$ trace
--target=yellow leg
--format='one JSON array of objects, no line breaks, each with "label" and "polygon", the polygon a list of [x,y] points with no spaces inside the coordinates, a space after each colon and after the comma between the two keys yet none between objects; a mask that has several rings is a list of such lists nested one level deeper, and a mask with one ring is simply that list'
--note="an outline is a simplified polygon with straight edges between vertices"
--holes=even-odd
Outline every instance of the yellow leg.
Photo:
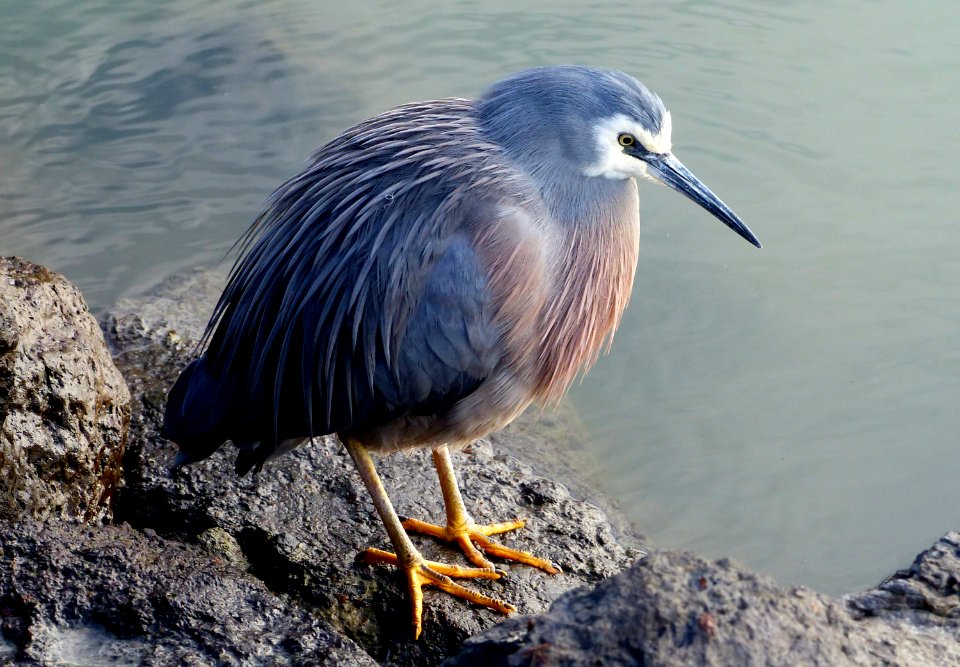
[{"label": "yellow leg", "polygon": [[503,601],[488,596],[455,583],[450,577],[485,578],[498,578],[499,574],[491,569],[464,568],[425,560],[410,540],[394,510],[367,448],[359,441],[347,439],[343,443],[350,455],[371,497],[394,547],[396,555],[377,549],[369,549],[364,555],[366,562],[393,564],[403,571],[407,579],[409,594],[413,608],[413,627],[415,640],[420,636],[422,628],[422,586],[433,585],[453,595],[504,613],[514,612],[515,608]]},{"label": "yellow leg", "polygon": [[433,459],[438,475],[445,506],[447,521],[446,526],[442,527],[415,519],[405,519],[401,525],[408,530],[430,535],[459,545],[469,560],[482,569],[496,571],[493,564],[484,556],[482,552],[501,558],[533,566],[551,574],[561,573],[559,566],[524,551],[515,550],[490,540],[489,536],[521,528],[526,524],[520,519],[507,522],[484,525],[477,525],[466,511],[458,486],[448,448],[442,445],[433,451]]}]

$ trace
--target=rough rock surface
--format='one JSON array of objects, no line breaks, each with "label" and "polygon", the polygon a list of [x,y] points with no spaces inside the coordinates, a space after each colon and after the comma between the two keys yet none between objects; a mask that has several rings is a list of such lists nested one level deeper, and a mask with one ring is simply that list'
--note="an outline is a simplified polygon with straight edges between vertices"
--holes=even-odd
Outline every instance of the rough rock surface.
[{"label": "rough rock surface", "polygon": [[[187,361],[223,279],[202,271],[170,282],[156,298],[119,305],[107,319],[108,341],[133,393],[131,422],[124,462],[124,484],[114,496],[114,519],[124,526],[8,519],[10,504],[0,511],[0,664],[306,664],[471,665],[781,665],[911,665],[960,664],[960,533],[951,533],[871,592],[836,600],[804,588],[782,588],[725,560],[709,561],[683,552],[655,551],[641,560],[644,545],[615,508],[593,492],[583,473],[591,467],[578,448],[574,420],[564,413],[522,420],[509,430],[454,456],[466,499],[476,519],[485,523],[524,514],[530,524],[503,540],[561,563],[566,573],[555,578],[523,566],[508,566],[509,578],[475,585],[518,604],[523,615],[509,619],[428,590],[423,639],[412,642],[403,583],[391,569],[355,563],[354,557],[364,546],[389,546],[364,489],[340,445],[322,438],[273,463],[257,476],[236,479],[228,447],[207,461],[170,475],[174,447],[157,436],[167,389]],[[37,290],[60,278],[32,265],[8,260],[19,274],[0,286],[0,405],[13,396],[38,418],[17,428],[43,442],[62,443],[69,420],[55,406],[69,404],[74,365],[87,363],[87,355],[75,355],[67,315],[46,317],[45,327],[67,332],[59,346],[26,345],[4,289]],[[425,452],[381,458],[379,468],[398,510],[413,517],[443,519],[436,479]],[[52,370],[47,381],[26,392],[9,379],[19,349],[32,350]],[[20,473],[7,433],[10,417],[3,413],[0,470]],[[427,538],[415,539],[428,557],[464,563],[462,555]],[[87,427],[100,433],[123,435],[122,422]],[[45,512],[48,519],[77,515]],[[89,334],[89,321],[75,325]]]},{"label": "rough rock surface", "polygon": [[[231,562],[249,564],[250,572],[274,590],[319,615],[378,660],[390,664],[436,664],[457,651],[463,640],[503,620],[502,616],[431,590],[426,592],[424,635],[418,643],[411,640],[410,616],[403,583],[390,568],[355,563],[355,557],[365,546],[391,548],[370,500],[344,449],[333,439],[321,438],[269,464],[259,475],[237,478],[233,472],[231,447],[225,447],[210,459],[170,475],[175,446],[158,438],[166,391],[187,361],[204,323],[195,314],[209,312],[222,284],[203,272],[172,281],[161,294],[162,305],[122,304],[107,319],[108,338],[134,395],[134,413],[125,463],[126,483],[116,502],[116,519],[176,540],[204,543]],[[619,513],[603,498],[591,495],[579,471],[587,465],[574,449],[558,456],[565,443],[574,443],[567,418],[546,414],[533,429],[528,419],[509,431],[454,456],[465,499],[477,522],[500,521],[522,515],[530,520],[526,528],[503,536],[503,541],[560,563],[565,573],[553,577],[525,566],[505,565],[510,577],[496,582],[477,582],[475,586],[516,604],[524,614],[545,611],[553,600],[572,587],[595,583],[618,572],[642,554],[640,538],[629,531]],[[442,521],[442,504],[436,477],[426,452],[381,457],[377,465],[395,505],[401,514]],[[429,538],[414,538],[427,557],[465,564],[463,555]],[[207,308],[175,308],[184,303],[208,303]],[[523,461],[534,451],[537,470]]]},{"label": "rough rock surface", "polygon": [[916,559],[913,565],[867,593],[838,601],[805,588],[780,589],[771,579],[747,572],[726,560],[708,561],[685,552],[656,551],[624,572],[590,588],[579,589],[558,599],[546,615],[516,617],[466,642],[460,655],[445,663],[453,667],[488,665],[871,665],[960,665],[960,533],[950,533]]},{"label": "rough rock surface", "polygon": [[60,275],[16,257],[0,258],[0,520],[21,517],[97,521],[108,517],[110,501],[120,480],[120,463],[130,411],[130,397],[126,384],[114,365],[96,320],[91,316],[79,291]]},{"label": "rough rock surface", "polygon": [[357,645],[333,631],[317,616],[271,593],[262,582],[225,561],[213,558],[196,547],[139,532],[127,526],[86,527],[66,524],[55,525],[28,520],[0,524],[0,664],[83,665],[246,665],[259,664],[376,665]]}]

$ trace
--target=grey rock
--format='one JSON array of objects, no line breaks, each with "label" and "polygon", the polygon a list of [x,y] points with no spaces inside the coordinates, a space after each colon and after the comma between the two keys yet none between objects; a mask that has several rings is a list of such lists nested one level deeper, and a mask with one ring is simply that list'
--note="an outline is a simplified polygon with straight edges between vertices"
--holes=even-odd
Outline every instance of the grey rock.
[{"label": "grey rock", "polygon": [[[457,651],[463,640],[504,620],[500,615],[430,590],[426,592],[424,635],[418,643],[411,639],[410,612],[404,584],[391,568],[356,563],[355,556],[367,546],[391,548],[369,498],[344,449],[332,438],[320,438],[269,464],[260,474],[240,479],[233,474],[233,449],[228,446],[209,459],[171,475],[175,446],[158,437],[166,391],[190,357],[205,322],[196,318],[209,313],[223,283],[202,272],[172,280],[159,294],[160,306],[133,302],[119,305],[104,322],[119,365],[135,397],[126,465],[126,485],[116,501],[117,518],[175,540],[208,542],[212,531],[223,531],[236,541],[251,572],[275,591],[314,611],[385,664],[436,664]],[[464,497],[476,521],[486,523],[524,516],[529,520],[526,528],[503,536],[503,542],[560,563],[565,573],[554,577],[525,566],[504,564],[510,576],[495,582],[483,581],[471,585],[516,604],[524,614],[542,612],[565,591],[608,578],[642,555],[643,543],[610,502],[595,494],[581,472],[590,468],[584,454],[576,449],[575,421],[563,412],[528,417],[511,429],[453,455]],[[378,468],[399,513],[442,523],[443,509],[437,481],[426,451],[379,458]],[[414,538],[427,558],[467,564],[461,553],[429,538]]]},{"label": "grey rock", "polygon": [[0,481],[0,520],[21,517],[97,521],[109,518],[110,502],[120,481],[120,464],[130,412],[130,395],[123,379],[114,365],[96,320],[91,316],[79,291],[60,275],[16,257],[0,258]]},{"label": "grey rock", "polygon": [[873,591],[839,601],[802,587],[783,589],[768,578],[750,573],[727,560],[709,561],[685,552],[655,551],[623,573],[607,579],[595,587],[578,589],[558,599],[547,614],[514,618],[466,642],[461,653],[445,663],[451,667],[483,665],[831,665],[960,665],[960,598],[957,591],[960,574],[960,533],[950,533],[917,559],[911,568],[900,572]]},{"label": "grey rock", "polygon": [[112,330],[113,340],[121,341],[123,349],[128,349],[139,342],[149,346],[159,342],[180,348],[188,347],[200,339],[216,302],[225,284],[227,273],[223,270],[203,270],[199,269],[170,277],[147,297],[121,299],[107,314],[106,319]]},{"label": "grey rock", "polygon": [[194,546],[146,535],[127,526],[55,525],[28,520],[0,524],[0,651],[0,659],[20,664],[121,665],[252,665],[375,665],[357,645],[333,631],[317,616],[271,593],[262,582],[227,563],[214,560]]},{"label": "grey rock", "polygon": [[246,559],[241,546],[231,534],[221,528],[214,527],[206,530],[198,536],[197,541],[204,550],[215,558],[222,559],[232,565],[245,571],[250,570],[250,564]]},{"label": "grey rock", "polygon": [[953,630],[955,640],[960,642],[958,631],[960,627],[960,532],[952,531],[943,537],[929,549],[918,555],[909,568],[896,572],[874,589],[863,594],[846,596],[845,600],[853,616],[859,620],[882,618],[892,622],[899,621],[912,626],[931,625]]},{"label": "grey rock", "polygon": [[[199,271],[171,280],[156,297],[121,304],[106,318],[107,339],[134,395],[127,449],[122,449],[124,412],[94,408],[94,421],[72,421],[56,410],[57,396],[92,395],[78,377],[78,361],[98,359],[95,341],[85,348],[91,324],[77,292],[58,276],[18,260],[3,260],[10,275],[0,286],[0,402],[4,409],[0,445],[0,470],[11,489],[22,473],[37,493],[0,496],[0,592],[0,664],[308,664],[471,665],[876,665],[960,664],[960,533],[951,533],[872,591],[835,600],[805,588],[783,588],[726,560],[710,561],[684,552],[654,551],[644,557],[643,540],[588,482],[592,464],[578,446],[583,436],[569,411],[530,416],[455,456],[465,498],[478,522],[497,521],[523,513],[530,523],[502,540],[560,563],[566,572],[555,578],[523,566],[504,565],[509,578],[475,585],[517,604],[524,615],[508,619],[428,590],[424,639],[411,641],[405,587],[392,570],[357,563],[353,557],[367,546],[390,546],[348,457],[334,439],[320,438],[273,463],[257,476],[235,478],[230,447],[188,469],[170,473],[175,447],[158,436],[167,389],[191,357],[224,276]],[[44,488],[39,476],[58,464],[23,466],[23,436],[54,447],[76,430],[93,442],[118,435],[121,447],[108,448],[112,486],[85,477],[74,492],[61,479]],[[380,472],[400,512],[442,522],[442,504],[428,455],[417,452],[380,459]],[[124,480],[113,501],[115,527],[36,521],[30,515],[54,518],[108,518],[104,499],[116,486],[116,458],[123,452]],[[464,563],[460,553],[432,540],[415,538],[428,558]],[[69,494],[94,489],[83,504]],[[20,355],[40,364],[25,373]],[[122,404],[123,381],[109,408]],[[110,372],[96,360],[93,377]],[[55,382],[38,382],[38,367]],[[23,299],[38,308],[10,307]],[[115,389],[118,375],[100,383]],[[49,502],[23,503],[23,498],[47,498]]]}]

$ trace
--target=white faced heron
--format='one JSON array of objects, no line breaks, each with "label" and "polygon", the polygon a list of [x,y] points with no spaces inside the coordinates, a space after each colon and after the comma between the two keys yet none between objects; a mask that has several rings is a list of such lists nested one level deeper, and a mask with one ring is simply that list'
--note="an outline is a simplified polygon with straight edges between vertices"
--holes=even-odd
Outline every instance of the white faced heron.
[{"label": "white faced heron", "polygon": [[[686,195],[758,248],[761,244],[743,222],[671,154],[671,118],[659,98],[627,74],[583,67],[549,67],[520,72],[493,85],[477,100],[452,98],[405,105],[359,123],[320,148],[309,166],[277,189],[243,240],[240,255],[208,326],[202,354],[183,371],[169,395],[163,435],[179,444],[178,464],[205,459],[229,439],[239,447],[235,470],[242,475],[315,435],[336,434],[353,459],[397,553],[368,550],[367,561],[394,564],[404,571],[413,605],[414,635],[421,632],[422,585],[434,585],[452,594],[506,613],[511,605],[455,583],[450,577],[497,578],[501,574],[481,552],[529,564],[554,574],[560,569],[543,559],[499,545],[488,536],[523,526],[522,521],[477,526],[464,507],[448,452],[508,424],[532,402],[557,402],[580,372],[588,368],[616,328],[629,297],[638,255],[639,223],[637,177],[655,179]],[[412,447],[431,448],[448,517],[445,527],[397,518],[369,452],[385,453]],[[404,529],[428,533],[459,544],[476,569],[425,561]]]}]

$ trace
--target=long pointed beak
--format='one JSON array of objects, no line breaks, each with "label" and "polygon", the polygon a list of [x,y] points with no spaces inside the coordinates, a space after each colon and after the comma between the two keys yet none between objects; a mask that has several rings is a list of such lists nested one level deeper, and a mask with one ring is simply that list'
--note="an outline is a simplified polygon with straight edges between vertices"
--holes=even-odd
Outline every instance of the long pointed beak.
[{"label": "long pointed beak", "polygon": [[758,239],[736,214],[678,160],[671,154],[656,154],[646,153],[642,158],[649,166],[649,173],[653,177],[697,203],[745,239],[757,247],[762,247]]}]

